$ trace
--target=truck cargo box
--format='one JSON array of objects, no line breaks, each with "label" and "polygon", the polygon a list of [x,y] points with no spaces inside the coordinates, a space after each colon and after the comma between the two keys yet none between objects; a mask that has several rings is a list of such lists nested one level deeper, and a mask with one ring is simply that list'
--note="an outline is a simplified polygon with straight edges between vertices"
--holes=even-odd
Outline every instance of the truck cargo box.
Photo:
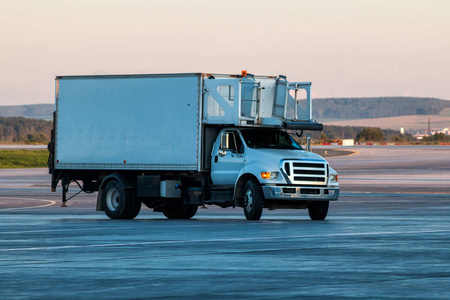
[{"label": "truck cargo box", "polygon": [[172,170],[197,170],[199,158],[199,116],[201,96],[200,87],[201,77],[197,74],[178,74],[174,75],[99,76],[69,76],[56,78],[56,108],[57,112],[56,129],[55,169],[139,169],[154,170],[159,169]]}]

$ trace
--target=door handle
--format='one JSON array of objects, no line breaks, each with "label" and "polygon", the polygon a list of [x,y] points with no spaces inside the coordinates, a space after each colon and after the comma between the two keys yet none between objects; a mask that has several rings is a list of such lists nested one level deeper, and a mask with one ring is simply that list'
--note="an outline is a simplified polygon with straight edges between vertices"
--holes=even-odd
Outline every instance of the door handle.
[{"label": "door handle", "polygon": [[218,162],[218,158],[217,154],[214,158],[214,162],[217,163]]}]

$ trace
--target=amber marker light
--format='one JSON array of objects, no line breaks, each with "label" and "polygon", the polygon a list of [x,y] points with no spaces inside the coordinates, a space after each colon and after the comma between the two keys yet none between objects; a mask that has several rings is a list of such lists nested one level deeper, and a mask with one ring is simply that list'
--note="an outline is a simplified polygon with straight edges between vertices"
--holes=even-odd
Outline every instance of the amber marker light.
[{"label": "amber marker light", "polygon": [[261,172],[261,177],[264,179],[270,179],[270,172]]},{"label": "amber marker light", "polygon": [[278,177],[278,172],[261,172],[261,177],[264,179],[277,179]]},{"label": "amber marker light", "polygon": [[247,70],[242,70],[241,72],[241,76],[244,77],[246,77],[248,73]]}]

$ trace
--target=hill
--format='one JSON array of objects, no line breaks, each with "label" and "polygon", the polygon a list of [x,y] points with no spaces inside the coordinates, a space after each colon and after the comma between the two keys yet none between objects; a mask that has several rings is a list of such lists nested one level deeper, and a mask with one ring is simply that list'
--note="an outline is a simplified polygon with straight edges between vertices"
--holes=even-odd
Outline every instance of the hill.
[{"label": "hill", "polygon": [[[402,116],[415,115],[438,115],[447,108],[446,113],[450,115],[450,101],[432,98],[398,97],[376,97],[374,98],[323,98],[313,99],[313,118],[322,122],[343,120],[356,119],[381,118]],[[52,114],[54,110],[54,104],[38,104],[34,105],[0,106],[0,116],[5,117],[22,117],[49,120],[52,120]]]},{"label": "hill", "polygon": [[22,117],[38,119],[51,120],[54,109],[54,104],[36,104],[34,105],[27,105],[5,106],[0,106],[0,117]]},{"label": "hill", "polygon": [[338,120],[380,118],[415,115],[437,115],[446,108],[450,108],[450,101],[432,98],[396,97],[382,97],[380,98],[329,98],[313,99],[313,118],[323,122],[325,121]]}]

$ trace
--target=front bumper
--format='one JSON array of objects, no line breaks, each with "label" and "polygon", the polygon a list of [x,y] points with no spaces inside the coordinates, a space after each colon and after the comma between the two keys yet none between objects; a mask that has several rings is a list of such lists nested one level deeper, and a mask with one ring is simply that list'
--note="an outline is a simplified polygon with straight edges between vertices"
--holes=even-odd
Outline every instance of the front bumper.
[{"label": "front bumper", "polygon": [[338,200],[340,190],[339,187],[319,187],[297,186],[264,186],[262,187],[265,199],[284,200],[295,200],[318,201],[334,201]]}]

